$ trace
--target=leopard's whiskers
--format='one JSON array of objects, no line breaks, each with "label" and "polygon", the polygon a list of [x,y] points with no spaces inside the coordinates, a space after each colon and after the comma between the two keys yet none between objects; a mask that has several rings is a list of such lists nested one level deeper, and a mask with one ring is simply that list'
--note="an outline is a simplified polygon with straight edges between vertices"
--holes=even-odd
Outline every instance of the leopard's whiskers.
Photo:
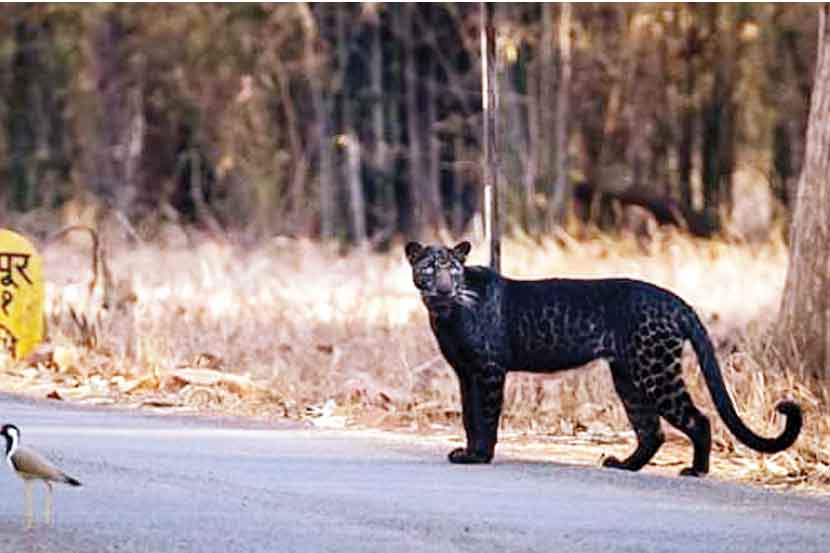
[{"label": "leopard's whiskers", "polygon": [[476,291],[463,287],[458,290],[457,296],[458,303],[465,307],[472,308],[478,303],[479,295]]}]

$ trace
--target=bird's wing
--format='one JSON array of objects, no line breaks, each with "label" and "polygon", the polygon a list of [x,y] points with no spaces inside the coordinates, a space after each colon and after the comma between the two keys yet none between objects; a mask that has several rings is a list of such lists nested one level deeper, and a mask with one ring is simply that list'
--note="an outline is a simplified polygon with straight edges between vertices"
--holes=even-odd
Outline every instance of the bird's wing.
[{"label": "bird's wing", "polygon": [[26,476],[31,477],[61,482],[65,480],[63,472],[34,450],[22,447],[18,447],[10,459],[15,469],[25,478]]}]

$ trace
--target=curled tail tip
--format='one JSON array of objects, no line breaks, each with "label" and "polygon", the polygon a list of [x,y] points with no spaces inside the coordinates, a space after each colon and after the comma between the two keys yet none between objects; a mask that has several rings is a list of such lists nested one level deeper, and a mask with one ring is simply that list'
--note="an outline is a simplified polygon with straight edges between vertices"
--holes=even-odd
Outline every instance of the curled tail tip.
[{"label": "curled tail tip", "polygon": [[789,400],[780,401],[776,406],[776,410],[786,416],[785,428],[779,439],[781,443],[779,450],[785,449],[793,444],[796,440],[802,427],[803,421],[803,417],[801,407],[793,401]]},{"label": "curled tail tip", "polygon": [[776,410],[780,413],[785,415],[788,419],[792,417],[796,417],[799,423],[799,427],[802,417],[802,411],[799,405],[793,401],[789,400],[784,400],[779,402],[776,406]]}]

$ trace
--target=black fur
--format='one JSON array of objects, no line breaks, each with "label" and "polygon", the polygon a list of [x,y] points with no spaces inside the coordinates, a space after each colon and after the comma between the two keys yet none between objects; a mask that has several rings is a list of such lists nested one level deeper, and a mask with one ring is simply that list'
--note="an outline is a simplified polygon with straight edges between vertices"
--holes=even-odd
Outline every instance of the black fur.
[{"label": "black fur", "polygon": [[487,463],[493,457],[507,371],[553,372],[576,367],[599,358],[608,360],[614,383],[638,439],[637,450],[625,460],[607,457],[603,465],[637,471],[649,461],[664,442],[660,416],[687,435],[694,445],[693,463],[680,474],[701,475],[708,472],[711,445],[710,422],[693,404],[681,376],[681,357],[684,340],[691,341],[719,414],[733,434],[750,448],[770,454],[793,445],[803,422],[799,405],[789,401],[780,402],[776,409],[787,417],[782,434],[773,439],[756,436],[739,418],[729,397],[708,334],[693,309],[675,294],[646,282],[624,279],[576,280],[570,279],[512,280],[484,267],[463,265],[470,246],[466,241],[451,249],[441,246],[423,246],[413,241],[404,248],[413,269],[413,279],[430,314],[430,322],[441,351],[459,378],[467,446],[450,452],[449,460],[456,463]]}]

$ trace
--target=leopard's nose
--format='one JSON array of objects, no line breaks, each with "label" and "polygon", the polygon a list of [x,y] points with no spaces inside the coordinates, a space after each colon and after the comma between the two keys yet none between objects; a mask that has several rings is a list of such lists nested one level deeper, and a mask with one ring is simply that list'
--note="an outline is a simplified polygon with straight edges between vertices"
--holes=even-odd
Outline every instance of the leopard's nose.
[{"label": "leopard's nose", "polygon": [[449,274],[445,273],[438,273],[436,281],[436,290],[439,294],[444,295],[450,295],[453,289],[452,280]]}]

